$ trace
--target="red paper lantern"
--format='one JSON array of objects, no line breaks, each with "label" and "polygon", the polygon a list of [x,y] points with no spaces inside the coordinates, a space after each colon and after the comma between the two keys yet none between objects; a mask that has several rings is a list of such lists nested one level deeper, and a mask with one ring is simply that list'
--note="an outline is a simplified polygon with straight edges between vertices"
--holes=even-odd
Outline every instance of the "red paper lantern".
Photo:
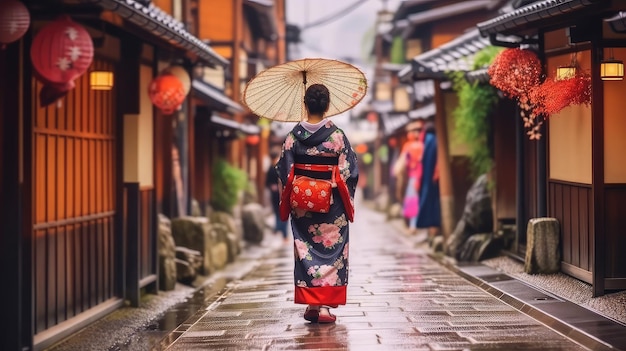
[{"label": "red paper lantern", "polygon": [[88,32],[81,26],[73,21],[67,16],[62,16],[43,27],[33,38],[30,54],[36,77],[49,88],[55,91],[55,95],[61,96],[74,87],[74,81],[87,71],[92,62],[94,49],[92,40]]},{"label": "red paper lantern", "polygon": [[388,139],[388,143],[390,147],[395,147],[397,144],[397,142],[396,138],[392,137]]},{"label": "red paper lantern", "polygon": [[154,78],[149,87],[149,95],[151,102],[166,114],[170,114],[180,107],[185,98],[185,91],[183,83],[175,76],[171,74],[163,74]]},{"label": "red paper lantern", "polygon": [[27,31],[30,25],[30,15],[28,10],[24,4],[16,0],[5,0],[0,3],[0,49],[6,48],[6,45],[20,39]]},{"label": "red paper lantern", "polygon": [[246,135],[246,143],[253,146],[258,144],[260,140],[260,136],[256,134]]},{"label": "red paper lantern", "polygon": [[362,154],[367,152],[368,150],[368,146],[365,144],[359,144],[354,148],[357,153]]}]

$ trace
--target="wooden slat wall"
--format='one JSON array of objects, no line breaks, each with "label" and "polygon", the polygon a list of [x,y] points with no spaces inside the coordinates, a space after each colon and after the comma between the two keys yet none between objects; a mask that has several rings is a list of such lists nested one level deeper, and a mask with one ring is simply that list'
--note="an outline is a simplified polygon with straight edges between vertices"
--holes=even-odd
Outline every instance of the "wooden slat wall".
[{"label": "wooden slat wall", "polygon": [[592,201],[590,185],[574,184],[550,180],[548,187],[548,207],[549,215],[555,218],[559,221],[561,228],[562,261],[585,271],[591,272],[592,268],[592,244],[591,209]]},{"label": "wooden slat wall", "polygon": [[157,261],[155,257],[157,250],[156,238],[153,234],[155,229],[154,226],[154,220],[155,216],[153,203],[154,203],[154,187],[146,187],[140,189],[140,243],[141,247],[140,270],[140,280],[156,273],[157,271],[156,263]]},{"label": "wooden slat wall", "polygon": [[626,256],[623,252],[626,248],[626,206],[623,205],[626,203],[626,184],[612,184],[605,187],[605,219],[606,223],[605,227],[606,231],[606,278],[626,278]]},{"label": "wooden slat wall", "polygon": [[[43,85],[35,80],[33,84],[33,129],[33,264],[35,275],[33,292],[35,315],[35,333],[40,332],[83,312],[114,296],[114,261],[115,171],[117,164],[114,151],[115,141],[115,104],[113,91],[94,91],[89,88],[88,73],[75,81],[76,87],[57,103],[44,107],[39,106],[39,93]],[[102,61],[94,61],[94,68],[113,70],[112,65]]]}]

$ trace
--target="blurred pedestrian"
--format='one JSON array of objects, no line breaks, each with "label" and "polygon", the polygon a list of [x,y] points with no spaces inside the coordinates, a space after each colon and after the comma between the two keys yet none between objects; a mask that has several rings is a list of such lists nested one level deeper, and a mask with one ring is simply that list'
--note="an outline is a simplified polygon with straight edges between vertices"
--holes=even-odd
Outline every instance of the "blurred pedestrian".
[{"label": "blurred pedestrian", "polygon": [[283,221],[291,215],[291,226],[294,238],[295,264],[294,274],[295,292],[294,303],[308,305],[304,313],[304,319],[316,323],[334,323],[336,318],[329,310],[347,302],[349,222],[354,220],[354,196],[358,178],[357,157],[343,131],[325,117],[331,102],[328,88],[321,84],[313,84],[306,89],[304,100],[307,116],[296,125],[287,136],[284,142],[281,155],[276,167],[282,187],[280,208]]},{"label": "blurred pedestrian", "polygon": [[280,219],[280,208],[279,210],[280,196],[278,176],[275,166],[279,159],[280,155],[280,147],[270,149],[271,164],[266,173],[265,187],[270,191],[270,198],[275,219],[274,231],[281,234],[285,242],[288,242],[287,231],[287,227],[288,221]]},{"label": "blurred pedestrian", "polygon": [[398,160],[399,164],[397,172],[402,172],[400,179],[403,179],[404,191],[402,195],[403,211],[403,215],[407,222],[409,235],[417,233],[417,218],[420,208],[420,199],[419,195],[422,179],[422,160],[424,149],[424,144],[423,121],[419,120],[407,124],[407,140],[403,146]]},{"label": "blurred pedestrian", "polygon": [[421,184],[419,190],[419,206],[420,210],[417,216],[416,223],[416,228],[428,228],[428,235],[431,240],[439,233],[439,229],[441,225],[441,213],[439,183],[439,175],[437,163],[437,139],[434,126],[431,120],[424,125],[424,146],[422,160],[422,169]]}]

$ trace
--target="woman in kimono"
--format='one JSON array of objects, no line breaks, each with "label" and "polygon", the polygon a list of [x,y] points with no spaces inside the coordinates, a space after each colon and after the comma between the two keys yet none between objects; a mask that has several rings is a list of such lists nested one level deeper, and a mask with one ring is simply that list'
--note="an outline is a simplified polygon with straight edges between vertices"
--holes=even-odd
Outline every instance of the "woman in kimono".
[{"label": "woman in kimono", "polygon": [[[297,124],[287,136],[283,145],[281,156],[276,166],[281,184],[281,216],[285,221],[291,214],[291,225],[294,238],[295,267],[294,271],[295,289],[294,303],[308,305],[303,318],[314,323],[335,323],[336,317],[328,310],[345,304],[347,296],[348,266],[349,221],[353,221],[354,211],[354,195],[358,178],[356,155],[343,131],[331,121],[323,118],[329,107],[330,99],[328,89],[322,84],[313,84],[306,91],[304,100],[307,111],[307,119]],[[334,184],[332,190],[332,201],[329,209],[326,213],[309,211],[305,209],[293,208],[290,198],[294,179],[299,176],[306,176],[317,179],[331,180]]]},{"label": "woman in kimono", "polygon": [[408,222],[409,234],[416,234],[417,230],[417,217],[420,209],[419,204],[420,204],[419,193],[421,184],[422,172],[422,159],[424,148],[424,134],[422,130],[423,121],[419,120],[412,123],[407,126],[407,141],[403,146],[400,157],[404,157],[405,170],[408,181],[406,185],[403,201],[403,214]]},{"label": "woman in kimono", "polygon": [[424,148],[422,162],[422,173],[421,184],[419,191],[420,210],[417,216],[416,223],[416,228],[427,228],[429,240],[432,240],[439,232],[439,228],[441,225],[441,213],[439,183],[439,176],[437,164],[437,140],[434,127],[430,121],[425,125]]}]

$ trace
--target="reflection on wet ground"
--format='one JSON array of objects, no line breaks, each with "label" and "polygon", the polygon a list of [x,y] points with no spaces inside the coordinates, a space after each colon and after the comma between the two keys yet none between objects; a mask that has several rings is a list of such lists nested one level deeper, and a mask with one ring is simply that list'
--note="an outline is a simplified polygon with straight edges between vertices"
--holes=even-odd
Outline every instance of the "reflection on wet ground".
[{"label": "reflection on wet ground", "polygon": [[210,299],[214,298],[219,291],[223,290],[228,282],[226,279],[215,279],[211,284],[199,289],[185,301],[178,304],[165,311],[162,315],[137,331],[126,344],[113,346],[109,351],[130,351],[149,350],[159,343],[165,337],[200,310],[204,308],[210,303]]},{"label": "reflection on wet ground", "polygon": [[210,305],[188,320],[162,341],[159,349],[174,350],[357,350],[479,350],[490,349],[511,350],[583,350],[583,347],[501,301],[433,260],[425,251],[408,245],[385,221],[380,214],[362,211],[360,219],[350,227],[350,279],[347,304],[332,311],[338,318],[337,324],[325,325],[310,324],[302,319],[304,306],[293,304],[293,250],[287,247],[260,261],[259,266],[243,279],[234,282]]}]

